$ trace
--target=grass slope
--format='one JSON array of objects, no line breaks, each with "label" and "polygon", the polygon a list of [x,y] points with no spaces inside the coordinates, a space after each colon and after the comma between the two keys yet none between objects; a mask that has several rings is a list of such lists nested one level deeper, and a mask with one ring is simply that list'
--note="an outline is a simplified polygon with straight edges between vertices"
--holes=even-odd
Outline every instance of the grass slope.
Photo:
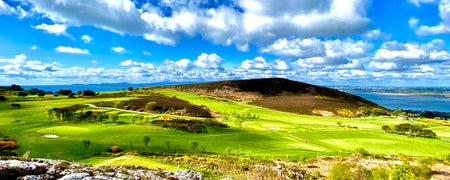
[{"label": "grass slope", "polygon": [[214,96],[224,97],[229,99],[249,101],[253,104],[260,106],[287,112],[291,112],[301,114],[314,114],[314,111],[327,111],[335,113],[344,108],[356,111],[363,106],[371,108],[382,108],[374,103],[361,97],[357,96],[334,89],[280,78],[266,78],[262,79],[236,80],[197,84],[192,84],[173,86],[174,88],[185,91],[190,91],[202,94],[206,94]]},{"label": "grass slope", "polygon": [[[438,135],[439,139],[414,138],[386,133],[380,129],[382,125],[403,123],[406,121],[388,117],[372,117],[353,119],[330,118],[295,114],[277,111],[237,102],[212,100],[205,96],[171,90],[161,90],[158,92],[169,97],[176,97],[198,105],[204,105],[217,112],[228,117],[220,120],[231,128],[209,128],[207,133],[193,134],[146,124],[131,124],[129,117],[137,113],[121,112],[119,123],[104,122],[86,123],[64,123],[47,120],[47,110],[57,107],[63,107],[78,104],[87,104],[100,101],[115,101],[131,99],[131,97],[121,98],[87,99],[81,98],[18,102],[22,105],[22,109],[12,109],[9,102],[0,102],[0,133],[15,137],[19,145],[18,153],[23,154],[26,150],[31,150],[30,157],[41,157],[71,160],[80,160],[84,157],[104,152],[113,145],[117,145],[127,151],[131,143],[136,151],[145,151],[144,145],[142,141],[143,136],[151,137],[148,151],[162,153],[167,153],[165,142],[170,141],[171,151],[183,154],[205,153],[210,154],[225,154],[230,150],[232,154],[237,154],[248,157],[295,159],[314,157],[320,155],[347,155],[353,153],[356,148],[364,148],[372,154],[402,154],[415,156],[444,157],[448,154],[450,134],[450,128],[436,125],[430,125]],[[85,150],[81,142],[86,139],[91,140],[91,146],[89,152]],[[355,129],[342,128],[336,125],[338,121],[359,128]],[[191,151],[190,144],[193,140],[198,142],[199,146],[195,151]],[[45,134],[55,134],[61,137],[53,139],[41,137]],[[101,109],[105,111],[116,111],[113,109]],[[144,116],[155,116],[149,113]],[[24,123],[19,123],[15,120],[24,121]]]}]

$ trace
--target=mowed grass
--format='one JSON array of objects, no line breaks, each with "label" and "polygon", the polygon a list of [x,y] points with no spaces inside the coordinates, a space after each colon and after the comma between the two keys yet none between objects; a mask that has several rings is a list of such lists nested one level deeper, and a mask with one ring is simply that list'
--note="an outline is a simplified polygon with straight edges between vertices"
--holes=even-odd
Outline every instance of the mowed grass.
[{"label": "mowed grass", "polygon": [[[173,90],[158,90],[161,94],[171,97],[175,96],[195,104],[204,105],[217,112],[227,116],[221,121],[230,125],[230,128],[208,128],[208,133],[193,134],[155,126],[146,123],[140,124],[132,124],[129,118],[133,113],[121,112],[119,123],[111,123],[109,119],[104,122],[82,123],[65,123],[53,121],[49,121],[47,112],[50,108],[69,106],[75,104],[86,104],[99,101],[119,101],[131,98],[86,99],[82,98],[46,100],[47,101],[31,101],[17,102],[22,105],[22,109],[12,109],[9,102],[0,102],[0,133],[15,137],[19,145],[17,152],[22,155],[26,150],[31,150],[31,157],[53,158],[79,161],[87,157],[106,151],[115,144],[125,151],[131,150],[131,145],[135,151],[145,152],[143,137],[148,135],[151,139],[147,151],[159,153],[198,154],[227,154],[229,148],[232,154],[246,157],[294,159],[307,158],[323,155],[336,155],[340,156],[352,154],[358,148],[363,148],[372,154],[386,155],[391,154],[400,154],[443,158],[449,154],[450,144],[450,127],[429,125],[438,135],[437,139],[415,138],[386,133],[381,130],[381,126],[409,122],[390,117],[372,117],[352,119],[310,116],[281,112],[237,102],[230,101],[226,102],[208,99],[207,97]],[[126,155],[125,159],[97,158],[82,161],[92,161],[92,164],[115,164],[149,162],[148,167],[152,164],[152,160],[135,158],[131,159]],[[85,149],[82,140],[91,140],[90,150]],[[338,127],[337,122],[347,125],[359,127],[356,129]],[[257,118],[241,118],[239,114],[254,114]],[[41,136],[45,134],[54,134],[61,137],[53,139]],[[200,144],[196,150],[192,150],[190,144],[194,141]],[[166,141],[170,141],[170,150],[167,149]]]}]

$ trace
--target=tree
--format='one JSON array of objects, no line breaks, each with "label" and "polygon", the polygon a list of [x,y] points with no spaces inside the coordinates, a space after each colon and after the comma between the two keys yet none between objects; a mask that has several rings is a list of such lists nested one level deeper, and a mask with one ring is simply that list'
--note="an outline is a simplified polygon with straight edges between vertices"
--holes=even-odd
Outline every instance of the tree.
[{"label": "tree", "polygon": [[85,146],[86,151],[89,151],[89,148],[91,144],[91,141],[89,140],[84,140],[82,141],[84,148]]},{"label": "tree", "polygon": [[6,101],[8,99],[4,96],[0,96],[0,101]]},{"label": "tree", "polygon": [[12,84],[9,89],[13,91],[23,91],[24,90],[21,86],[14,84]]},{"label": "tree", "polygon": [[170,152],[171,142],[169,141],[165,141],[165,144],[168,152]]},{"label": "tree", "polygon": [[368,108],[364,106],[358,108],[358,113],[362,116],[366,116],[370,115],[370,112],[369,108]]},{"label": "tree", "polygon": [[384,130],[386,132],[391,131],[391,130],[390,126],[386,125],[384,125],[382,126],[382,130]]},{"label": "tree", "polygon": [[78,91],[77,94],[79,97],[82,95],[82,91]]},{"label": "tree", "polygon": [[148,144],[150,141],[150,137],[149,136],[145,136],[144,135],[143,140],[145,146],[146,152],[147,150]]},{"label": "tree", "polygon": [[20,97],[24,97],[28,96],[28,93],[21,91],[23,92],[19,92],[18,95]]},{"label": "tree", "polygon": [[83,92],[83,96],[95,96],[96,94],[94,91],[90,90],[84,90]]},{"label": "tree", "polygon": [[69,95],[73,94],[71,90],[66,89],[62,89],[60,90],[59,90],[58,94],[61,95],[69,96]]},{"label": "tree", "polygon": [[137,119],[137,116],[131,116],[130,118],[132,122],[132,124],[136,124],[135,123]]},{"label": "tree", "polygon": [[44,97],[46,93],[43,91],[38,91],[38,94],[36,94],[40,97]]},{"label": "tree", "polygon": [[109,119],[114,123],[118,120],[119,116],[117,113],[112,113],[110,114],[109,115]]},{"label": "tree", "polygon": [[379,116],[384,115],[387,113],[383,110],[385,109],[379,108],[372,108],[371,111],[371,115],[374,116]]},{"label": "tree", "polygon": [[192,151],[195,151],[198,146],[198,143],[194,141],[192,142],[191,143],[191,147]]},{"label": "tree", "polygon": [[133,91],[135,89],[132,87],[128,87],[128,91]]}]

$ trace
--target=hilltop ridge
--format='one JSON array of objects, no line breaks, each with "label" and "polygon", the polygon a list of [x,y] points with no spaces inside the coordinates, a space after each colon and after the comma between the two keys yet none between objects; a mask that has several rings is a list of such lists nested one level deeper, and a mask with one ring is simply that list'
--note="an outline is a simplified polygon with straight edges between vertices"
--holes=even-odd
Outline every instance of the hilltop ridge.
[{"label": "hilltop ridge", "polygon": [[282,78],[265,78],[261,79],[234,80],[195,84],[178,85],[170,87],[183,91],[188,91],[210,96],[246,102],[255,105],[277,110],[302,114],[314,115],[337,114],[338,110],[347,109],[352,111],[356,111],[361,107],[386,109],[364,98],[334,89],[291,80]]}]

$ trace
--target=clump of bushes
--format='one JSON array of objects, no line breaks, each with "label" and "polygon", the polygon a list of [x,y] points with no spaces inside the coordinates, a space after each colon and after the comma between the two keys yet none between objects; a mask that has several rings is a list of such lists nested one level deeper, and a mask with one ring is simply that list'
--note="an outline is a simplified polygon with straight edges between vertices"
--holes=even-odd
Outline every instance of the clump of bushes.
[{"label": "clump of bushes", "polygon": [[0,142],[0,149],[3,150],[12,150],[17,148],[17,144],[15,139],[13,138],[7,137],[3,137]]},{"label": "clump of bushes", "polygon": [[395,180],[408,179],[428,179],[432,176],[432,171],[429,164],[419,162],[417,165],[413,165],[409,162],[404,162],[399,165],[394,165],[386,168],[378,167],[369,169],[362,166],[357,165],[353,165],[349,163],[345,162],[338,162],[330,168],[330,173],[328,179],[332,180],[359,179],[357,180],[378,179],[391,179]]},{"label": "clump of bushes", "polygon": [[109,150],[108,148],[108,152],[114,153],[118,153],[123,151],[124,150],[120,149],[120,147],[116,145],[112,146]]},{"label": "clump of bushes", "polygon": [[207,127],[215,127],[226,128],[229,126],[211,119],[203,120],[194,120],[174,119],[167,119],[161,120],[157,119],[159,120],[153,120],[152,123],[159,126],[163,127],[172,128],[182,131],[194,133],[207,133]]},{"label": "clump of bushes", "polygon": [[436,137],[436,135],[433,131],[428,129],[424,129],[424,126],[420,125],[414,125],[406,123],[402,123],[402,124],[395,125],[393,126],[383,125],[382,128],[385,132],[397,134],[410,136],[413,137],[419,137],[432,138]]},{"label": "clump of bushes", "polygon": [[17,143],[15,139],[10,137],[4,137],[0,139],[0,155],[7,156],[15,156],[18,154],[15,152],[11,150],[13,150],[17,148]]}]

